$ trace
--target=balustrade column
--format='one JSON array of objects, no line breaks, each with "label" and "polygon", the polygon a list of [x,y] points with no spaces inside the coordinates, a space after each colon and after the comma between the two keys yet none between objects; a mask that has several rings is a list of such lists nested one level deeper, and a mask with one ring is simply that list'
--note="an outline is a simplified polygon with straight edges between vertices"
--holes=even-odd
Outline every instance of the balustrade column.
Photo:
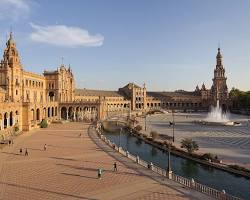
[{"label": "balustrade column", "polygon": [[68,120],[69,114],[68,109],[66,112],[66,120]]},{"label": "balustrade column", "polygon": [[7,118],[7,123],[6,128],[10,127],[9,126],[9,118]]},{"label": "balustrade column", "polygon": [[83,121],[83,111],[81,111],[81,118]]},{"label": "balustrade column", "polygon": [[170,157],[171,155],[170,150],[170,146],[169,144],[168,151],[168,163],[167,176],[169,179],[172,179],[172,174],[171,165],[171,161]]},{"label": "balustrade column", "polygon": [[195,186],[195,182],[193,178],[191,180],[191,188],[194,188]]},{"label": "balustrade column", "polygon": [[61,109],[59,108],[58,114],[59,113],[58,119],[61,120]]},{"label": "balustrade column", "polygon": [[136,161],[139,165],[140,158],[139,160],[139,156],[136,157]]},{"label": "balustrade column", "polygon": [[13,115],[12,120],[12,126],[16,125],[15,124],[15,117]]},{"label": "balustrade column", "polygon": [[19,117],[20,116],[16,115],[16,122],[19,123]]},{"label": "balustrade column", "polygon": [[2,129],[4,129],[4,119],[2,119]]}]

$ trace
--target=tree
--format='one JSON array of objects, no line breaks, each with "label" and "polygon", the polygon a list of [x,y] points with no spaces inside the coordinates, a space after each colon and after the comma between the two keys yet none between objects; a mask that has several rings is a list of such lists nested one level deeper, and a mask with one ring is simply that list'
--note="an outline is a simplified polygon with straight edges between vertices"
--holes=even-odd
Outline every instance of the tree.
[{"label": "tree", "polygon": [[152,131],[151,130],[150,135],[154,141],[158,136],[158,133],[156,131]]},{"label": "tree", "polygon": [[48,126],[48,124],[47,120],[43,119],[41,123],[40,124],[40,128],[47,128]]},{"label": "tree", "polygon": [[185,148],[189,154],[191,154],[195,151],[199,149],[199,147],[197,143],[190,138],[186,138],[182,140],[181,143],[181,148]]},{"label": "tree", "polygon": [[232,89],[229,94],[231,99],[233,100],[233,107],[237,109],[250,109],[250,91],[247,91],[245,92],[235,88],[232,88]]},{"label": "tree", "polygon": [[137,125],[134,129],[139,132],[142,130],[142,126],[141,125]]}]

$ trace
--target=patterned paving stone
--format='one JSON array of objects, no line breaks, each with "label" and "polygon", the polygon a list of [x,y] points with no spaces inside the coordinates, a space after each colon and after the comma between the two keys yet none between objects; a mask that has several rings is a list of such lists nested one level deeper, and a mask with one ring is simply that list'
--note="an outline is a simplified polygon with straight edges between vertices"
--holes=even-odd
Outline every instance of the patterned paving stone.
[{"label": "patterned paving stone", "polygon": [[[35,131],[18,137],[14,142],[14,146],[6,147],[0,151],[0,199],[9,200],[31,200],[57,199],[55,200],[76,199],[193,199],[192,192],[179,186],[166,186],[140,173],[141,168],[131,168],[128,161],[124,160],[121,162],[107,152],[112,150],[104,151],[92,141],[87,132],[88,125],[79,123],[68,123],[66,124],[53,124],[47,129]],[[19,148],[28,149],[29,156],[19,155]],[[101,168],[104,170],[102,180],[97,178],[97,168]],[[118,165],[118,172],[113,172],[112,168],[115,159]],[[43,151],[44,144],[47,144],[47,150]],[[197,192],[197,197],[205,197]]]}]

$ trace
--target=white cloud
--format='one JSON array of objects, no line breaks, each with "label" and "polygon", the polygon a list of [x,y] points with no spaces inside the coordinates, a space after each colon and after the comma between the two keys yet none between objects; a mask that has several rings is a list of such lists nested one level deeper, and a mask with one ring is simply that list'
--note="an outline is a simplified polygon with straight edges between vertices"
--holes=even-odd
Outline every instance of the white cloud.
[{"label": "white cloud", "polygon": [[77,27],[71,27],[63,25],[46,26],[42,26],[31,23],[30,22],[31,27],[35,30],[34,31],[30,36],[31,40],[38,42],[50,44],[58,46],[75,47],[80,46],[84,46],[88,47],[92,46],[100,46],[103,44],[104,38],[102,35],[98,34],[94,35],[90,35],[88,31]]},{"label": "white cloud", "polygon": [[0,19],[8,19],[17,20],[18,18],[27,16],[29,13],[30,12],[31,0],[0,0]]}]

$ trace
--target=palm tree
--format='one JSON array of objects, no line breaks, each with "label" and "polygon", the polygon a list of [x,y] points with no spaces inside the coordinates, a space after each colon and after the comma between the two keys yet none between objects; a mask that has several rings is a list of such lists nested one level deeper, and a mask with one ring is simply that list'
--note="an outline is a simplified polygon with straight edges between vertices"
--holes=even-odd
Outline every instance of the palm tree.
[{"label": "palm tree", "polygon": [[195,151],[199,149],[199,147],[197,143],[190,138],[186,138],[182,140],[181,143],[181,148],[185,148],[189,154],[191,154]]}]

